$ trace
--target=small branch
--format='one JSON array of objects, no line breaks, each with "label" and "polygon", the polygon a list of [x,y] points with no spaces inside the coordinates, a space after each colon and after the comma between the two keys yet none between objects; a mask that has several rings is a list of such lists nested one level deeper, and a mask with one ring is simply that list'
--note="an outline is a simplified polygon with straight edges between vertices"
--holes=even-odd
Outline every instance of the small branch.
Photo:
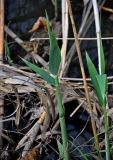
[{"label": "small branch", "polygon": [[[39,120],[34,124],[34,125],[26,134],[20,141],[16,147],[15,151],[16,150],[17,150],[22,147],[22,146],[26,141],[30,143],[27,143],[25,146],[25,149],[27,144],[27,150],[33,141],[33,137],[34,139],[37,134],[39,130],[39,127],[43,122],[45,118],[46,114],[45,110],[40,116]],[[25,152],[22,154],[25,155]]]},{"label": "small branch", "polygon": [[23,45],[21,45],[24,41],[19,38],[14,32],[5,25],[5,29],[4,27],[6,33],[13,39],[21,46]]}]

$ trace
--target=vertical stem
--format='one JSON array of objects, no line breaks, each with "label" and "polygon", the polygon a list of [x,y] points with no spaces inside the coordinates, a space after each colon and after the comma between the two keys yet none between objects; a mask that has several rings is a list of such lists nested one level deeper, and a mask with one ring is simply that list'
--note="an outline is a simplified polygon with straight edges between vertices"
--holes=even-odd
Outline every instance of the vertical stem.
[{"label": "vertical stem", "polygon": [[89,95],[87,83],[86,78],[84,67],[82,58],[82,54],[81,53],[79,44],[77,31],[74,19],[72,12],[72,10],[70,0],[67,0],[67,2],[69,9],[69,13],[71,21],[73,31],[75,39],[75,45],[77,52],[79,60],[81,71],[83,79],[84,86],[86,97],[86,98],[88,105],[90,113],[91,121],[92,128],[95,141],[96,145],[96,148],[98,152],[98,154],[100,158],[99,160],[100,160],[102,159],[99,147],[98,135],[97,134],[95,121],[93,117],[93,113],[91,104]]},{"label": "vertical stem", "polygon": [[62,31],[63,43],[61,49],[61,60],[62,58],[61,66],[60,77],[62,77],[65,67],[66,54],[68,39],[67,41],[68,33],[69,24],[68,19],[68,8],[67,1],[66,0],[62,0]]},{"label": "vertical stem", "polygon": [[[98,63],[99,67],[99,72],[100,76],[102,73],[102,69],[101,64],[102,66],[101,58],[101,54],[100,49],[101,45],[100,47],[101,43],[100,38],[100,32],[99,17],[99,13],[98,9],[97,0],[92,0],[93,4],[94,13],[95,21],[96,30],[97,38],[98,53],[98,57],[99,65]],[[110,160],[110,151],[109,136],[109,126],[107,112],[106,108],[107,110],[107,105],[103,107],[104,109],[104,121],[105,135],[105,141],[106,155],[106,160]]]},{"label": "vertical stem", "polygon": [[106,160],[110,160],[110,149],[109,136],[109,125],[108,118],[107,114],[106,107],[104,107],[104,120],[105,134],[105,142],[106,156]]},{"label": "vertical stem", "polygon": [[61,133],[63,146],[64,156],[63,154],[64,158],[62,159],[66,160],[69,160],[69,156],[68,143],[68,137],[66,129],[65,115],[65,111],[62,104],[62,99],[60,87],[59,82],[58,76],[56,76],[55,79],[56,95],[58,104],[59,120],[60,120]]},{"label": "vertical stem", "polygon": [[101,65],[101,57],[100,53],[101,55],[100,50],[100,29],[99,18],[99,14],[97,2],[96,0],[92,0],[93,4],[94,13],[95,21],[96,32],[97,38],[97,42],[98,56],[98,60],[99,72],[100,76],[102,74]]}]

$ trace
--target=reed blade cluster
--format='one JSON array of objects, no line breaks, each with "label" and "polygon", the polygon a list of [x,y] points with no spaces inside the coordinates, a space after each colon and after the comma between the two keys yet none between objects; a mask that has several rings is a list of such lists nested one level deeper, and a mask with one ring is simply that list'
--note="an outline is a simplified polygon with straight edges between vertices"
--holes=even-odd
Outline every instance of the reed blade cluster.
[{"label": "reed blade cluster", "polygon": [[107,112],[108,107],[107,96],[108,86],[107,75],[105,73],[105,65],[104,54],[103,49],[102,40],[100,40],[100,47],[101,45],[100,49],[100,53],[101,65],[100,64],[101,68],[101,74],[98,74],[98,72],[95,67],[93,63],[88,54],[87,52],[86,55],[86,59],[89,72],[95,92],[99,102],[99,104],[101,107],[103,111],[104,115],[104,122],[105,136],[105,140],[106,156],[106,160],[110,160],[110,151],[109,134],[109,126]]}]

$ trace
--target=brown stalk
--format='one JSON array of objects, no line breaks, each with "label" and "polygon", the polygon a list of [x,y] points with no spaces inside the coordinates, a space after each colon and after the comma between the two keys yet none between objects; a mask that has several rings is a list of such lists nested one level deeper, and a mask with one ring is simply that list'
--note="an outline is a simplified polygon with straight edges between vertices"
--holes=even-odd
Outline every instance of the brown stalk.
[{"label": "brown stalk", "polygon": [[69,9],[69,13],[71,21],[73,31],[75,40],[75,45],[77,52],[79,60],[81,71],[83,79],[84,86],[86,97],[86,98],[88,105],[90,113],[92,128],[96,144],[96,147],[99,148],[99,143],[97,135],[96,126],[95,121],[93,117],[93,113],[90,99],[89,95],[88,88],[86,80],[85,70],[84,69],[82,57],[80,48],[79,44],[77,31],[75,23],[73,16],[72,9],[71,5],[70,0],[67,0],[68,7]]},{"label": "brown stalk", "polygon": [[[4,63],[3,62],[3,57],[4,43],[4,0],[0,0],[0,64]],[[1,97],[0,99],[0,122],[3,118],[4,110],[4,101]],[[1,121],[0,126],[0,152],[2,148],[2,136],[1,138],[3,128],[3,124]],[[1,70],[0,72],[2,72]]]}]

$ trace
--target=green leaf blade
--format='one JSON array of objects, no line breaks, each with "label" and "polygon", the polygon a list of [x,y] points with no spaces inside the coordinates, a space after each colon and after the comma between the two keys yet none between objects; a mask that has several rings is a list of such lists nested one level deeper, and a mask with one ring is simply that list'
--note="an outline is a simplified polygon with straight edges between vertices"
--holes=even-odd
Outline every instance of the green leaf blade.
[{"label": "green leaf blade", "polygon": [[10,51],[7,41],[5,39],[5,46],[4,44],[5,48],[5,55],[7,59],[9,64],[11,65],[13,61],[12,62]]},{"label": "green leaf blade", "polygon": [[98,73],[92,61],[87,53],[86,54],[86,60],[88,68],[88,69],[92,82],[94,88],[98,99],[99,100],[99,104],[102,105],[102,99],[99,86],[98,87],[96,76],[98,76]]},{"label": "green leaf blade", "polygon": [[102,74],[104,75],[98,75],[96,76],[97,82],[100,92],[98,95],[99,97],[97,98],[101,100],[100,101],[101,106],[106,107],[106,94],[108,87],[107,83],[108,85],[107,81],[107,77],[106,74]]},{"label": "green leaf blade", "polygon": [[102,39],[100,39],[100,53],[101,67],[101,74],[104,74],[105,72],[105,62],[104,51],[102,41]]},{"label": "green leaf blade", "polygon": [[98,74],[97,70],[96,69],[89,56],[87,52],[86,54],[86,60],[89,73],[94,87],[95,89],[96,83],[96,77]]},{"label": "green leaf blade", "polygon": [[52,30],[50,24],[47,14],[46,14],[48,29],[48,33],[50,41],[50,48],[49,63],[49,71],[54,75],[58,75],[58,73],[61,61],[61,56],[60,49],[57,42],[55,35]]},{"label": "green leaf blade", "polygon": [[54,86],[55,86],[55,80],[54,79],[48,72],[41,68],[35,65],[24,59],[22,59],[26,65],[36,73],[40,75],[46,82]]},{"label": "green leaf blade", "polygon": [[86,52],[86,59],[89,72],[92,82],[94,88],[99,102],[100,106],[104,106],[105,108],[106,104],[106,99],[105,95],[107,91],[107,86],[108,88],[107,83],[107,78],[106,74],[99,75],[95,67],[88,54]]}]

